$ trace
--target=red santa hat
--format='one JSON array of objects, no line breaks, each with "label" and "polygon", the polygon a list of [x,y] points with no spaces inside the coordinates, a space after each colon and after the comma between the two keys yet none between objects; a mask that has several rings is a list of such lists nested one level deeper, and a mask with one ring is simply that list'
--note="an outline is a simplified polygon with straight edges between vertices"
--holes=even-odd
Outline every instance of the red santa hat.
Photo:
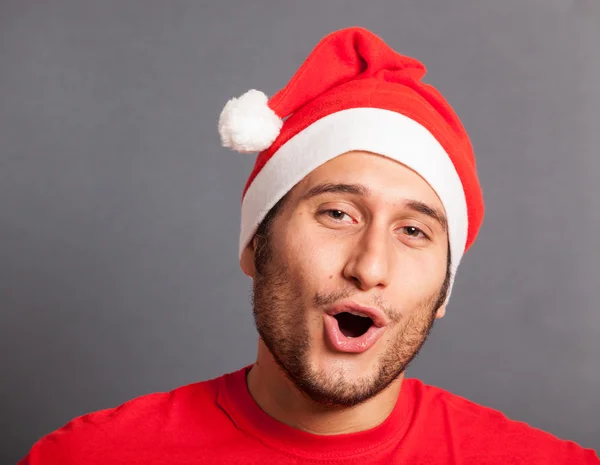
[{"label": "red santa hat", "polygon": [[243,192],[241,230],[239,245],[240,256],[268,211],[291,189],[309,173],[329,160],[353,150],[367,151],[388,157],[409,167],[420,175],[436,192],[446,211],[452,260],[452,279],[464,253],[474,241],[482,222],[484,209],[472,146],[460,120],[443,96],[432,86],[421,82],[426,70],[422,63],[413,58],[398,54],[373,33],[361,28],[349,28],[332,33],[321,40],[286,86],[270,99],[260,91],[252,90],[226,104],[219,119],[219,130],[223,145],[243,153],[260,152]]}]

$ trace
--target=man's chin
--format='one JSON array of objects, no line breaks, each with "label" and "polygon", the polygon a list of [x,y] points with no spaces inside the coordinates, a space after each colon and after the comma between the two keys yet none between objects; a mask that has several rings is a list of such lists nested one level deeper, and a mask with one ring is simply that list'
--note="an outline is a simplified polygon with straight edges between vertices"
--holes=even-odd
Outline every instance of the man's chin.
[{"label": "man's chin", "polygon": [[304,384],[302,389],[305,394],[315,402],[333,408],[349,408],[360,404],[374,397],[378,392],[372,389],[372,385],[366,385],[352,382],[351,380],[341,380],[337,382],[334,380],[326,380],[328,381],[315,382],[308,384]]},{"label": "man's chin", "polygon": [[363,384],[376,378],[380,369],[379,364],[379,356],[374,352],[368,351],[360,354],[339,352],[329,349],[318,354],[314,354],[310,359],[310,372],[318,374],[327,379],[335,380],[336,383],[342,383],[348,385],[359,384]]},{"label": "man's chin", "polygon": [[283,352],[279,351],[280,347],[275,343],[274,352],[269,349],[271,355],[288,380],[301,392],[316,403],[334,408],[353,407],[375,396],[394,380],[380,379],[381,370],[378,362],[379,358],[373,349],[359,354],[337,352],[325,347],[312,347],[306,351],[296,350],[298,357],[290,357],[290,351]]}]

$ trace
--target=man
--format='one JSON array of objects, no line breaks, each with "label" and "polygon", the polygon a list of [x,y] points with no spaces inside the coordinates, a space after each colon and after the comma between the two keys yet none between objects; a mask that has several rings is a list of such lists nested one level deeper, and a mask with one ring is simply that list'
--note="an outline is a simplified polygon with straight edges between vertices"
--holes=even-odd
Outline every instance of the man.
[{"label": "man", "polygon": [[226,104],[218,124],[223,144],[241,152],[260,152],[244,191],[240,243],[240,261],[243,272],[253,279],[254,314],[259,337],[257,361],[250,367],[207,381],[135,399],[119,407],[82,416],[36,443],[21,464],[279,464],[283,463],[352,464],[540,463],[549,464],[600,463],[595,453],[519,422],[510,421],[500,413],[404,376],[406,368],[424,343],[435,320],[444,316],[459,260],[474,241],[483,217],[483,203],[470,141],[456,114],[437,90],[421,81],[426,70],[419,61],[397,54],[371,32],[352,27],[332,34],[322,40],[286,87],[270,99],[254,90]]}]

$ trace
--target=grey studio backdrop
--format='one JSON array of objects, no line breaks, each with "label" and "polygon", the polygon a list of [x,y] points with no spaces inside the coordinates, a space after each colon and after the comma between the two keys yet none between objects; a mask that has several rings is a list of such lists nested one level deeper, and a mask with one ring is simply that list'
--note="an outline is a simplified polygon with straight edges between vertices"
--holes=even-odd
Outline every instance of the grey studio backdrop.
[{"label": "grey studio backdrop", "polygon": [[461,264],[446,317],[437,323],[427,345],[407,373],[584,446],[600,450],[600,310],[600,154],[600,4],[599,0],[407,1],[391,0],[215,1],[45,1],[0,1],[0,430],[2,463],[15,463],[37,439],[85,412],[116,406],[132,397],[214,377],[254,362],[256,338],[250,307],[250,281],[239,270],[237,256],[240,195],[255,158],[220,148],[215,122],[226,100],[254,87],[272,94],[284,85],[319,39],[335,29],[358,24],[373,30],[400,52],[420,58],[429,69],[426,81],[438,87],[460,115],[474,143],[487,210],[480,236]]}]

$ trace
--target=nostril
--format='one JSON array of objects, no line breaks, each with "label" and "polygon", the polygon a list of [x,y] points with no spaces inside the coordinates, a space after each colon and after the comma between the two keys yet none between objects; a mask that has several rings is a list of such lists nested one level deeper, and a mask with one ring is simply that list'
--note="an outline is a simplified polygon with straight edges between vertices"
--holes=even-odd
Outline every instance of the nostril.
[{"label": "nostril", "polygon": [[351,278],[354,284],[358,289],[362,289],[362,284],[361,280],[357,277],[354,276]]}]

